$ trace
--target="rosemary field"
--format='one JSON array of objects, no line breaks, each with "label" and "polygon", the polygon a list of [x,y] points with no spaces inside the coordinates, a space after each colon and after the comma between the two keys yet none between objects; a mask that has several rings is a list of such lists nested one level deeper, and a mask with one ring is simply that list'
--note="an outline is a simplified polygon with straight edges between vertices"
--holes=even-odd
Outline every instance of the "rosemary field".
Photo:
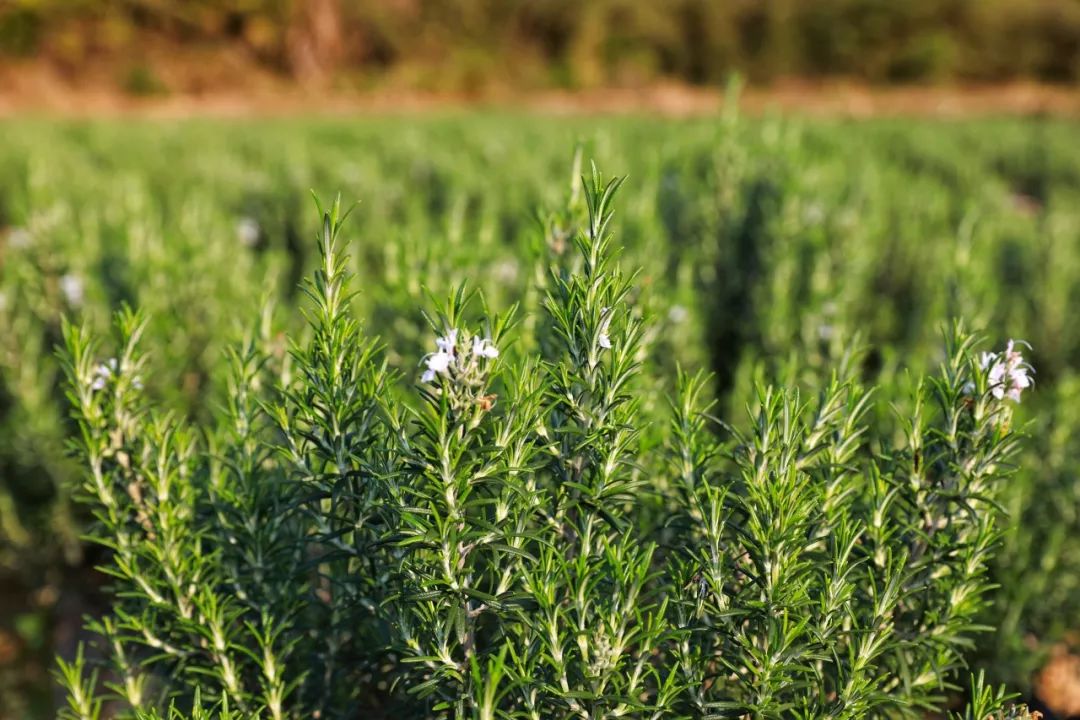
[{"label": "rosemary field", "polygon": [[544,119],[489,115],[420,120],[38,124],[6,122],[0,156],[1,553],[9,662],[0,668],[0,714],[50,716],[54,667],[69,717],[211,717],[920,717],[966,695],[972,719],[1004,705],[996,684],[1028,696],[1032,675],[1077,624],[1080,322],[1080,146],[1075,125],[1059,120],[851,123],[729,116],[707,120]]}]

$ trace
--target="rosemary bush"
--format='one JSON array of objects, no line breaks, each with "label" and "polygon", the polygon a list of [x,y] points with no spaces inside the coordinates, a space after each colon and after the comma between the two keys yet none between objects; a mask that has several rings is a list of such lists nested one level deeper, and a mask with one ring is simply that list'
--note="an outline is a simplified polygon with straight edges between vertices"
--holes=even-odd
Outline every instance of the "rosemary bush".
[{"label": "rosemary bush", "polygon": [[[201,423],[165,410],[147,393],[146,316],[124,309],[108,342],[82,326],[65,325],[63,361],[79,431],[74,445],[85,474],[79,494],[96,518],[89,537],[106,549],[112,610],[89,623],[95,647],[59,667],[71,718],[415,717],[420,718],[916,717],[942,708],[975,635],[990,586],[987,567],[999,537],[999,504],[1018,449],[1014,405],[1031,378],[1017,350],[978,354],[979,341],[958,324],[948,331],[941,366],[912,384],[890,433],[871,420],[876,400],[858,377],[859,355],[846,355],[813,391],[759,383],[742,423],[718,422],[707,375],[680,372],[667,383],[651,346],[659,342],[635,274],[623,274],[612,243],[613,203],[620,181],[605,181],[595,171],[572,190],[567,210],[542,222],[541,239],[566,243],[522,306],[496,311],[463,287],[428,305],[428,353],[417,355],[415,370],[393,371],[388,348],[357,321],[354,278],[339,234],[345,218],[338,203],[320,213],[319,264],[305,285],[307,326],[283,349],[272,310],[258,316],[232,351],[220,411]],[[968,717],[1025,717],[979,679],[973,683]],[[670,386],[670,403],[655,401]]]}]

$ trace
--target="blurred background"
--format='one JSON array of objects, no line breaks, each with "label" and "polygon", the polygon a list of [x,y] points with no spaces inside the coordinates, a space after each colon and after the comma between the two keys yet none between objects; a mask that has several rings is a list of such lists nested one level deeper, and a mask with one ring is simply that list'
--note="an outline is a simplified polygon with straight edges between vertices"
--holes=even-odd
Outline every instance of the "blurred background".
[{"label": "blurred background", "polygon": [[0,82],[31,96],[67,91],[118,90],[133,97],[208,93],[245,87],[249,93],[293,84],[342,91],[404,91],[481,96],[555,90],[626,89],[673,82],[692,87],[716,87],[738,72],[754,87],[839,80],[868,84],[996,84],[1021,81],[1070,86],[1080,80],[1080,3],[1075,0],[711,0],[591,0],[74,0],[1,0],[0,5]]},{"label": "blurred background", "polygon": [[200,421],[214,415],[225,389],[220,356],[269,297],[279,306],[275,332],[299,328],[297,283],[315,256],[309,189],[363,201],[347,227],[362,293],[357,308],[371,332],[389,340],[389,363],[405,368],[424,351],[424,282],[436,296],[462,280],[478,283],[496,308],[528,299],[538,255],[534,212],[564,210],[575,156],[630,178],[619,200],[616,228],[625,266],[640,266],[649,311],[656,320],[656,363],[712,370],[721,409],[735,416],[760,376],[820,382],[856,333],[875,346],[864,371],[890,401],[906,394],[908,373],[937,363],[941,321],[961,315],[999,346],[1011,336],[1031,341],[1038,386],[1018,412],[1033,437],[1006,499],[1011,518],[993,576],[1000,588],[970,661],[1058,718],[1080,713],[1080,246],[1080,0],[0,0],[0,720],[54,717],[57,700],[49,675],[56,653],[70,656],[84,616],[100,608],[99,558],[78,539],[89,519],[72,494],[79,472],[64,451],[71,430],[55,351],[63,315],[105,331],[112,311],[129,302],[150,312],[148,391],[164,406]]}]

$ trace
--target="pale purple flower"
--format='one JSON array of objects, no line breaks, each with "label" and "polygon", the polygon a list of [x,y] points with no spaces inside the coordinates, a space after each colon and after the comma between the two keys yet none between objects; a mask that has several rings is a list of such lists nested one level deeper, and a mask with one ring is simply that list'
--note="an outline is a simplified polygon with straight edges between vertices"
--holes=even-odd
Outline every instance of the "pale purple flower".
[{"label": "pale purple flower", "polygon": [[454,357],[446,352],[440,351],[431,354],[427,357],[426,364],[429,371],[435,373],[443,373],[447,372]]},{"label": "pale purple flower", "polygon": [[493,359],[499,357],[499,351],[490,338],[476,336],[471,338],[471,344],[467,335],[459,344],[459,330],[450,327],[444,336],[436,338],[436,351],[425,356],[423,361],[427,368],[421,376],[421,382],[428,383],[434,381],[441,374],[450,375],[467,383],[484,371],[477,361],[484,359]]},{"label": "pale purple flower", "polygon": [[1034,384],[1030,375],[1033,371],[1030,365],[1025,362],[1021,354],[1015,347],[1016,342],[1010,339],[1003,353],[996,355],[983,354],[981,361],[984,368],[989,368],[988,377],[991,391],[995,398],[1000,399],[1007,398],[1015,402],[1020,401],[1022,391]]},{"label": "pale purple flower", "polygon": [[[117,358],[111,358],[101,363],[94,369],[90,386],[93,391],[102,391],[106,388],[111,378],[117,376],[120,370],[120,364]],[[142,390],[144,386],[140,377],[136,375],[131,377],[131,386],[137,390]]]},{"label": "pale purple flower", "polygon": [[117,358],[111,358],[96,367],[92,375],[91,390],[98,391],[104,390],[110,378],[115,375],[119,366]]},{"label": "pale purple flower", "polygon": [[458,332],[457,328],[451,328],[445,337],[440,337],[436,339],[436,345],[441,353],[453,356],[457,342]]},{"label": "pale purple flower", "polygon": [[427,383],[432,382],[438,374],[443,374],[447,373],[455,357],[455,348],[457,340],[458,330],[451,328],[445,336],[436,338],[437,352],[427,355],[424,361],[427,367],[421,378],[422,382]]},{"label": "pale purple flower", "polygon": [[427,355],[424,359],[427,368],[421,378],[422,382],[432,382],[438,374],[443,374],[447,373],[454,359],[454,344],[456,340],[457,331],[453,330],[445,337],[437,338],[436,343],[438,347],[438,351]]},{"label": "pale purple flower", "polygon": [[489,359],[498,357],[499,352],[490,339],[486,338],[474,337],[473,342],[472,354],[475,356],[489,358]]}]

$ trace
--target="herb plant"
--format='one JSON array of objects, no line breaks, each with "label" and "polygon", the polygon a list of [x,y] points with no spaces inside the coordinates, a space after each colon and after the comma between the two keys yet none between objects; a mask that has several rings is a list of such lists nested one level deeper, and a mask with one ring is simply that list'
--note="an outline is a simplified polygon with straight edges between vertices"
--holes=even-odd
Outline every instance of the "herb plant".
[{"label": "herb plant", "polygon": [[[282,348],[271,310],[258,317],[232,351],[220,413],[198,423],[158,408],[146,392],[145,318],[137,311],[120,311],[110,343],[80,326],[65,325],[63,362],[79,433],[74,445],[84,472],[80,495],[96,519],[89,536],[105,549],[112,609],[87,625],[97,642],[58,671],[69,697],[65,717],[444,717],[485,719],[918,717],[942,707],[958,676],[987,598],[989,560],[999,537],[999,502],[1018,447],[1014,408],[1031,378],[1014,346],[999,354],[977,354],[979,341],[958,323],[947,332],[941,368],[915,382],[890,434],[869,420],[876,400],[856,375],[857,356],[847,356],[813,392],[760,383],[741,423],[717,420],[706,374],[678,373],[668,407],[652,402],[659,370],[648,352],[650,321],[632,276],[621,271],[611,231],[617,182],[594,172],[580,184],[586,212],[565,239],[570,245],[536,286],[542,298],[524,319],[515,307],[497,313],[463,287],[426,314],[432,341],[411,370],[391,370],[389,342],[371,337],[357,320],[350,262],[339,237],[345,217],[339,202],[320,212],[319,265],[305,285],[307,329]],[[1006,698],[977,680],[968,717],[1002,712]]]}]

